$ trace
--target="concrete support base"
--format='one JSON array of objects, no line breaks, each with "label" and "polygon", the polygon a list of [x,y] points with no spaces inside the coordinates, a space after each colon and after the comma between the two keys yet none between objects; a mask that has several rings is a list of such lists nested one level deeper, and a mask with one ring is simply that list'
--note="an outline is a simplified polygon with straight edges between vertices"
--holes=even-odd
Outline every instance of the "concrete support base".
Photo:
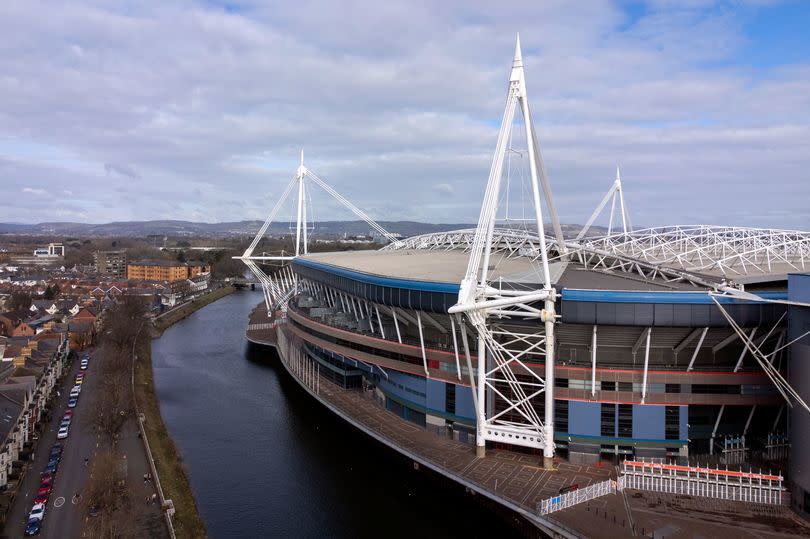
[{"label": "concrete support base", "polygon": [[484,445],[476,445],[476,456],[479,458],[484,458],[486,455],[486,446]]},{"label": "concrete support base", "polygon": [[554,464],[553,457],[545,457],[544,455],[543,460],[543,468],[547,470],[553,470],[555,469]]}]

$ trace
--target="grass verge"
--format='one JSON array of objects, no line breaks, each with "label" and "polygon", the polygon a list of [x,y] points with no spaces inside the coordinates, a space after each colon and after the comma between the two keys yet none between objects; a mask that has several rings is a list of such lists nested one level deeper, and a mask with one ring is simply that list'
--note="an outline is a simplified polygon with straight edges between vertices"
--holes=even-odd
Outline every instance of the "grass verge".
[{"label": "grass verge", "polygon": [[186,304],[167,313],[154,321],[154,330],[153,337],[159,337],[167,328],[192,314],[203,307],[234,292],[234,287],[230,286],[226,286],[206,294]]}]

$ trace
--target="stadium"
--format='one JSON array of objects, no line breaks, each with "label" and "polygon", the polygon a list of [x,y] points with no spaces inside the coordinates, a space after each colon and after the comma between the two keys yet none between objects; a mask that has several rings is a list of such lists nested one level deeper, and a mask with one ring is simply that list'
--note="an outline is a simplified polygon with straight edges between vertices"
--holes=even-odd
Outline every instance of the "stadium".
[{"label": "stadium", "polygon": [[[809,379],[806,365],[790,365],[798,357],[810,357],[806,343],[810,278],[802,275],[810,258],[810,232],[702,225],[634,229],[628,224],[619,176],[576,239],[562,233],[529,112],[518,43],[504,118],[477,228],[430,234],[401,240],[390,235],[302,164],[281,199],[298,187],[296,255],[287,258],[252,255],[281,201],[242,258],[263,284],[266,299],[251,319],[247,337],[277,343],[282,357],[293,349],[316,367],[318,376],[341,388],[370,393],[401,421],[473,446],[480,457],[492,447],[541,456],[544,466],[552,467],[554,457],[581,464],[657,458],[684,464],[697,461],[729,466],[764,462],[787,473],[789,447],[810,438]],[[391,241],[380,251],[307,253],[306,179],[320,186]],[[506,226],[498,213],[515,111],[521,111],[529,166],[531,226]],[[791,463],[793,507],[810,512],[810,457],[794,454]],[[607,234],[588,234],[590,226],[613,196]],[[259,265],[280,260],[286,264],[281,271],[268,272]],[[620,206],[620,231],[612,230],[617,199]],[[544,208],[553,230],[545,235]]]}]

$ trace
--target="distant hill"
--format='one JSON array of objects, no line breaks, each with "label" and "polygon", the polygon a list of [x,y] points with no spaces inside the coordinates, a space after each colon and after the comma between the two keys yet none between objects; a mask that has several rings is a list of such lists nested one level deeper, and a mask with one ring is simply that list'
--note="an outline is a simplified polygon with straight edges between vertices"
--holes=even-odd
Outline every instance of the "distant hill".
[{"label": "distant hill", "polygon": [[[151,221],[129,221],[94,224],[67,222],[50,222],[35,224],[12,224],[0,223],[0,234],[23,234],[43,236],[112,237],[144,237],[152,235],[199,237],[219,237],[254,236],[262,225],[262,221],[254,220],[231,222],[209,223],[169,220],[153,220]],[[468,223],[442,224],[425,223],[410,221],[382,221],[378,223],[391,233],[398,233],[405,237],[422,234],[468,228],[473,228],[477,225]],[[359,221],[322,221],[314,223],[313,235],[334,236],[368,234],[371,228],[366,222]],[[270,225],[268,233],[272,235],[289,233],[292,225],[287,222],[277,222]],[[564,235],[569,236],[579,231],[582,225],[563,225]],[[592,231],[606,230],[600,227],[592,227]]]}]

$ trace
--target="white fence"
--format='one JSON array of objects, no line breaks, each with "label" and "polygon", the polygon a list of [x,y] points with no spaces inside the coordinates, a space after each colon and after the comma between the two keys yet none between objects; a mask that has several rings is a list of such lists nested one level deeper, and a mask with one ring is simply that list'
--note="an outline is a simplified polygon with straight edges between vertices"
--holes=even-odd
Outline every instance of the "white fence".
[{"label": "white fence", "polygon": [[769,474],[699,467],[674,465],[655,462],[631,461],[623,461],[621,470],[623,487],[635,489],[739,501],[778,505],[782,503],[783,477]]},{"label": "white fence", "polygon": [[614,480],[609,480],[590,485],[581,489],[571,491],[539,502],[538,509],[539,514],[544,515],[570,507],[617,491],[617,482]]}]

